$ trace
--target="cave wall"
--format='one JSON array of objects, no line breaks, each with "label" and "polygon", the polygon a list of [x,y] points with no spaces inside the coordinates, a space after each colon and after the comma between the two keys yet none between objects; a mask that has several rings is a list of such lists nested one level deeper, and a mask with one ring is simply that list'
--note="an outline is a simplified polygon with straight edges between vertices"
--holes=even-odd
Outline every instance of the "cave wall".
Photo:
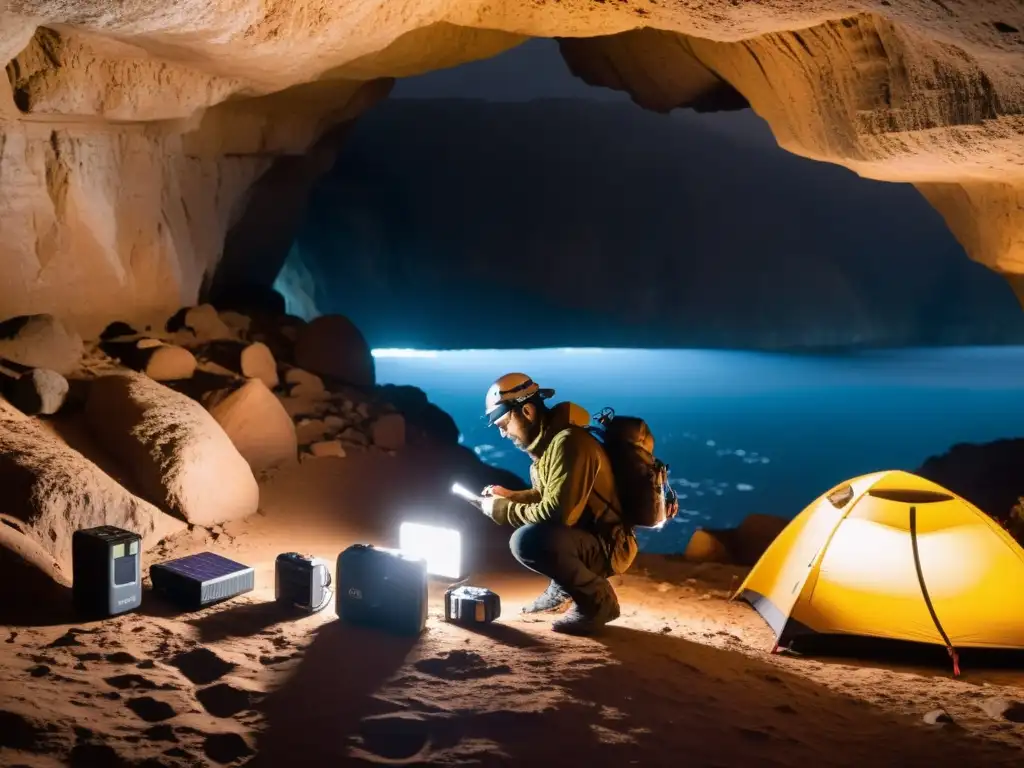
[{"label": "cave wall", "polygon": [[[250,188],[282,155],[303,153],[332,127],[352,118],[382,94],[376,82],[492,56],[534,36],[568,39],[566,58],[573,71],[591,83],[630,90],[641,105],[664,111],[677,99],[711,110],[747,102],[767,121],[780,144],[791,152],[845,166],[869,178],[915,183],[941,213],[971,257],[1018,282],[1022,262],[1024,60],[1021,54],[1024,7],[1000,0],[957,3],[826,0],[790,0],[753,5],[729,0],[600,3],[578,0],[526,5],[510,0],[481,5],[424,0],[396,6],[384,0],[322,4],[293,0],[228,7],[194,0],[168,6],[151,1],[115,7],[86,0],[19,0],[0,9],[0,54],[8,64],[0,88],[0,262],[7,277],[0,289],[1,312],[56,311],[85,326],[173,307],[211,282],[228,231],[244,214]],[[295,221],[270,218],[266,238]]]}]

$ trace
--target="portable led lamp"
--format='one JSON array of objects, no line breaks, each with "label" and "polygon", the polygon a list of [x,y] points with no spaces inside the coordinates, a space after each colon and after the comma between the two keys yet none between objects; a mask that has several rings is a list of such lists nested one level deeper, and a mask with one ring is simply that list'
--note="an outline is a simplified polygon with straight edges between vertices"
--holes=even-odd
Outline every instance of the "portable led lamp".
[{"label": "portable led lamp", "polygon": [[400,525],[399,536],[399,549],[407,555],[422,558],[426,561],[428,574],[445,578],[458,579],[462,578],[462,547],[461,534],[458,530],[412,522],[405,522]]}]

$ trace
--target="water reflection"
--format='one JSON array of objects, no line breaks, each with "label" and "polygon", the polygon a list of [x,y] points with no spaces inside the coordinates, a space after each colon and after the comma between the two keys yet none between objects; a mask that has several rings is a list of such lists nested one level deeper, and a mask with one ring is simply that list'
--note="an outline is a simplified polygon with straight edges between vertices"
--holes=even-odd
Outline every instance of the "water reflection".
[{"label": "water reflection", "polygon": [[593,412],[610,405],[619,413],[645,417],[655,433],[658,456],[672,466],[672,480],[682,500],[679,518],[658,532],[645,532],[641,540],[646,551],[680,552],[696,526],[734,525],[753,511],[791,517],[821,493],[845,478],[882,469],[915,469],[928,457],[960,442],[981,442],[1024,433],[1024,347],[915,349],[828,355],[791,355],[733,351],[584,349],[439,351],[430,353],[394,351],[376,353],[379,382],[417,385],[456,419],[464,442],[487,462],[527,476],[528,458],[503,441],[481,418],[484,394],[489,384],[503,372],[522,371],[558,391],[555,400],[571,399]]}]

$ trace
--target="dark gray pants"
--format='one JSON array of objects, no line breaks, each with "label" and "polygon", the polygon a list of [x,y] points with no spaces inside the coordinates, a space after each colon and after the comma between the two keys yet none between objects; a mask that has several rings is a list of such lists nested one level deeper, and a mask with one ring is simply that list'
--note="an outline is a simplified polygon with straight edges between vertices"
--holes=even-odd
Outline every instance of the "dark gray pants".
[{"label": "dark gray pants", "polygon": [[570,595],[584,613],[592,614],[618,601],[607,579],[613,573],[605,550],[597,536],[587,530],[551,523],[524,525],[514,531],[510,540],[510,549],[515,558],[528,569],[550,578]]}]

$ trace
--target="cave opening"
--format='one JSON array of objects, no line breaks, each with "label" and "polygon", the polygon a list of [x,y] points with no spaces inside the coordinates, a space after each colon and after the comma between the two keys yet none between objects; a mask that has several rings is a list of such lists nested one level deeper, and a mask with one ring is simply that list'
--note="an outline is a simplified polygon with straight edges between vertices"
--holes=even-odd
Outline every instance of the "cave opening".
[{"label": "cave opening", "polygon": [[[275,165],[273,188],[309,184],[310,194],[274,198],[275,213],[301,208],[294,237],[271,245],[286,257],[264,264],[289,313],[305,318],[337,313],[352,318],[374,348],[379,383],[414,383],[454,417],[465,442],[486,461],[526,476],[528,460],[485,426],[479,418],[483,394],[494,377],[522,369],[594,413],[605,405],[649,419],[683,505],[678,521],[642,541],[648,551],[679,552],[695,527],[732,527],[754,511],[790,517],[825,489],[847,478],[884,468],[912,469],[954,443],[990,440],[1007,433],[1007,419],[1024,422],[1011,372],[1022,365],[1011,348],[965,359],[964,345],[1006,345],[1024,339],[1024,318],[1009,286],[999,275],[968,259],[937,211],[911,185],[871,181],[840,167],[801,158],[779,148],[766,123],[735,97],[681,109],[642,110],[623,92],[590,86],[573,76],[556,41],[533,40],[493,58],[398,81],[387,99],[320,141],[332,151]],[[982,369],[990,382],[982,393],[966,391]],[[224,265],[231,266],[231,235]]]}]

